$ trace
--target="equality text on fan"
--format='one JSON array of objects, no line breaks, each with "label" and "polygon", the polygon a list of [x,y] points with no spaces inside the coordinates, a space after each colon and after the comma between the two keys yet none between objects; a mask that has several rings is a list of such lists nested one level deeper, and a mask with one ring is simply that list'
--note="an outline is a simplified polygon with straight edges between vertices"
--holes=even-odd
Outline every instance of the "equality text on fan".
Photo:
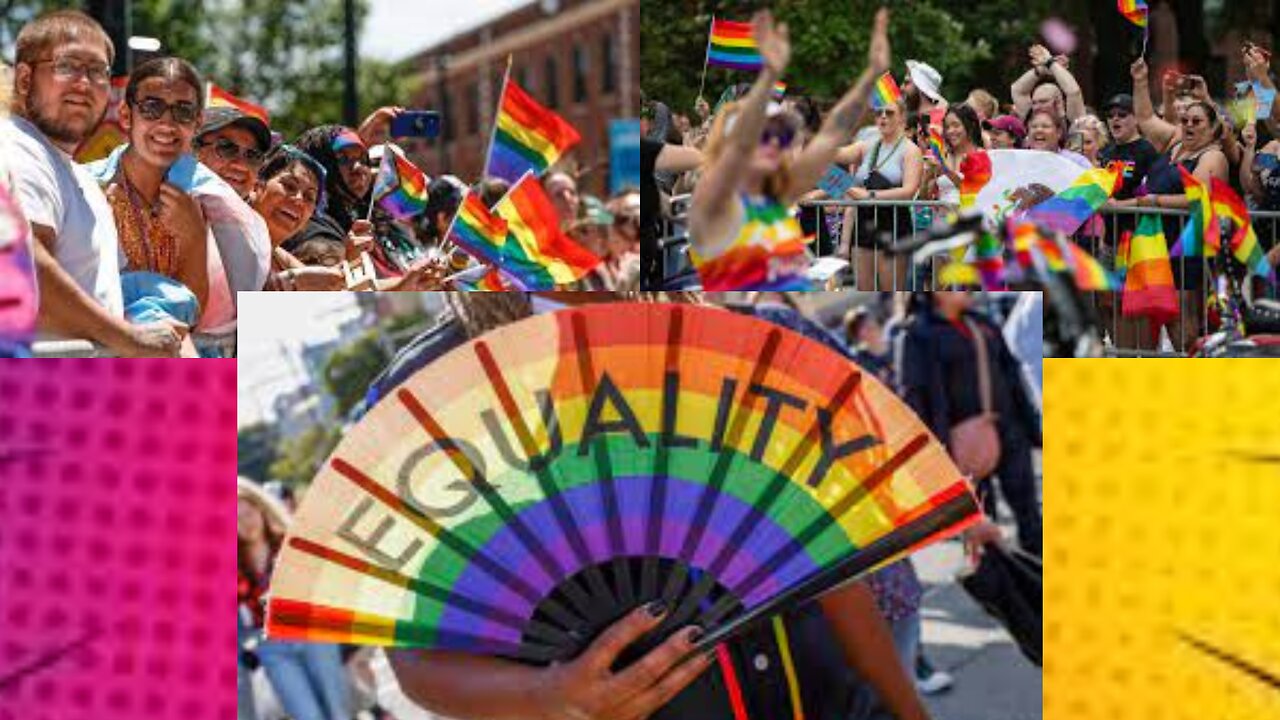
[{"label": "equality text on fan", "polygon": [[[812,415],[809,433],[819,453],[807,478],[806,485],[817,490],[836,461],[881,444],[876,436],[867,433],[842,440],[835,439],[835,408],[811,406],[806,400],[781,389],[751,381],[744,392],[739,392],[739,379],[725,376],[720,384],[715,422],[711,428],[679,428],[680,373],[668,371],[664,376],[661,417],[656,427],[646,427],[624,393],[605,370],[596,382],[577,432],[576,453],[585,457],[597,447],[596,440],[612,435],[628,439],[640,450],[706,447],[715,454],[725,449],[736,405],[756,406],[760,413],[753,437],[742,437],[751,442],[750,459],[762,463],[782,412]],[[467,512],[480,498],[480,490],[492,488],[483,455],[473,442],[440,434],[406,456],[400,464],[396,486],[397,496],[412,510],[436,522]],[[541,389],[532,392],[541,420],[544,445],[541,449],[528,428],[514,427],[514,434],[523,454],[513,444],[511,423],[499,420],[499,411],[491,406],[478,413],[503,461],[519,471],[536,472],[554,463],[565,447],[562,417],[558,416],[549,390]],[[424,546],[416,539],[393,551],[396,523],[405,521],[400,514],[383,509],[370,496],[355,504],[339,526],[338,535],[390,569],[400,569]],[[414,488],[422,482],[437,483],[454,494],[454,502],[447,505],[425,503]],[[446,454],[454,467],[464,471],[464,478],[422,470],[431,465],[440,468],[439,455]]]}]

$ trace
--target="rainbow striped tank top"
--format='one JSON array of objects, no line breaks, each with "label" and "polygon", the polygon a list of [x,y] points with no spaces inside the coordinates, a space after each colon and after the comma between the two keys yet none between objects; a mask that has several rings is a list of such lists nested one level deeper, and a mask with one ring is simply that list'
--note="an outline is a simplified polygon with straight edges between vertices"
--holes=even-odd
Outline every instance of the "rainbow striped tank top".
[{"label": "rainbow striped tank top", "polygon": [[743,194],[740,198],[744,220],[735,233],[730,232],[731,240],[722,244],[718,252],[701,256],[691,248],[690,256],[699,273],[703,290],[710,291],[749,290],[802,291],[813,289],[805,274],[810,265],[800,224],[785,206],[769,198],[756,198]]}]

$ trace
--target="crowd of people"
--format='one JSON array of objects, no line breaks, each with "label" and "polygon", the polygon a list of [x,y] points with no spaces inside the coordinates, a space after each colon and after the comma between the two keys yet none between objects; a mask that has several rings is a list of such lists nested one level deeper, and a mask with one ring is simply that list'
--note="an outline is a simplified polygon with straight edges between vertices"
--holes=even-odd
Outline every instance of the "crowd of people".
[{"label": "crowd of people", "polygon": [[[4,147],[0,186],[6,233],[2,247],[28,246],[38,285],[38,337],[87,339],[116,356],[227,356],[233,353],[237,291],[340,290],[357,287],[343,264],[374,267],[373,287],[382,290],[464,289],[486,274],[486,268],[447,240],[444,234],[469,189],[493,206],[510,187],[505,181],[486,177],[471,187],[451,174],[429,180],[425,212],[402,221],[370,200],[383,153],[405,154],[389,138],[392,122],[404,108],[386,107],[373,112],[358,128],[322,124],[286,143],[261,117],[230,107],[206,107],[205,79],[191,63],[179,57],[156,58],[139,64],[129,76],[118,118],[127,142],[102,160],[81,166],[72,158],[107,112],[116,48],[98,23],[83,12],[64,10],[42,14],[21,29],[2,104],[13,116],[0,119],[0,144]],[[575,174],[557,169],[542,180],[556,208],[563,232],[603,261],[568,290],[638,287],[640,196],[627,190],[605,200],[579,196]],[[35,303],[36,287],[26,287],[24,302]],[[15,230],[30,225],[30,239]]]},{"label": "crowd of people", "polygon": [[[1255,119],[1237,112],[1234,84],[1212,95],[1204,78],[1169,69],[1160,80],[1159,105],[1153,102],[1146,59],[1137,57],[1130,69],[1132,89],[1107,98],[1087,98],[1072,73],[1070,57],[1034,43],[1027,51],[1027,69],[1006,92],[973,87],[960,102],[948,102],[941,74],[926,62],[910,60],[893,74],[901,83],[900,99],[875,105],[871,124],[866,122],[874,82],[891,67],[885,10],[874,19],[866,65],[847,93],[833,104],[789,91],[781,100],[773,97],[775,85],[794,63],[787,28],[762,11],[753,18],[753,35],[763,66],[754,81],[729,87],[713,109],[700,97],[690,113],[677,110],[656,98],[647,98],[642,151],[647,224],[643,231],[646,287],[701,287],[708,290],[791,289],[811,286],[805,274],[815,256],[835,255],[850,262],[858,289],[925,288],[903,262],[878,251],[875,234],[896,228],[900,236],[935,225],[947,209],[967,206],[966,186],[991,175],[991,150],[1034,150],[1056,154],[1083,170],[1124,162],[1124,178],[1106,208],[1189,208],[1179,167],[1207,184],[1214,178],[1232,185],[1252,211],[1280,211],[1280,105],[1259,104]],[[1239,55],[1254,100],[1275,89],[1268,50],[1245,41]],[[1091,221],[1077,236],[1111,268],[1121,232],[1134,226],[1129,214],[1113,228]],[[854,185],[833,199],[818,184],[819,175],[832,163],[853,175]],[[662,241],[686,235],[688,264],[665,268]],[[1201,288],[1201,267],[1189,258],[1176,267],[1179,289]],[[1269,218],[1254,222],[1272,268],[1280,258]],[[843,206],[801,211],[796,203],[824,199],[849,201]],[[688,213],[671,211],[670,198],[692,192]],[[1179,236],[1178,217],[1167,217],[1165,236],[1171,245]],[[871,207],[883,200],[920,201],[920,207]],[[663,234],[663,222],[675,219],[680,232]],[[943,147],[934,153],[931,138]]]}]

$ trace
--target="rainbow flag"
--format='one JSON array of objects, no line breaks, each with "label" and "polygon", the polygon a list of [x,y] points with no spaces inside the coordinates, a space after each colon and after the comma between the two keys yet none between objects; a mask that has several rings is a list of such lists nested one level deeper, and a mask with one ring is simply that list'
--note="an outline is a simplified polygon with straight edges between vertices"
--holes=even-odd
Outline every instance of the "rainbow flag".
[{"label": "rainbow flag", "polygon": [[454,281],[454,286],[459,290],[471,292],[502,292],[509,289],[501,273],[495,268],[491,267],[483,275],[472,281],[458,279]]},{"label": "rainbow flag", "polygon": [[775,100],[781,101],[785,95],[787,87],[787,83],[780,81],[775,82],[772,92],[772,95]]},{"label": "rainbow flag", "polygon": [[539,104],[509,77],[505,84],[485,172],[487,176],[501,178],[514,184],[527,170],[542,174],[567,151],[580,142],[581,137],[577,130],[557,114]]},{"label": "rainbow flag", "polygon": [[1088,291],[1104,291],[1117,289],[1115,279],[1088,252],[1062,234],[1058,234],[1056,241],[1040,237],[1039,247],[1051,269],[1071,274],[1078,289]]},{"label": "rainbow flag", "polygon": [[707,52],[706,65],[724,67],[737,70],[758,71],[763,67],[763,62],[759,54],[750,23],[722,20],[713,18]]},{"label": "rainbow flag", "polygon": [[1245,265],[1250,273],[1275,283],[1274,269],[1269,265],[1252,226],[1246,205],[1228,184],[1215,177],[1211,181],[1211,192],[1213,207],[1216,213],[1231,220],[1237,229],[1230,242],[1230,247],[1235,258]]},{"label": "rainbow flag", "polygon": [[1004,245],[996,235],[988,231],[983,231],[977,238],[973,246],[973,262],[954,260],[943,267],[939,274],[939,283],[949,286],[981,285],[984,290],[1001,290],[1005,288],[1005,280]]},{"label": "rainbow flag", "polygon": [[427,178],[424,173],[409,161],[401,157],[389,148],[384,147],[384,153],[373,189],[373,198],[380,206],[397,219],[405,219],[424,212],[428,196]]},{"label": "rainbow flag", "polygon": [[1068,188],[1030,209],[1024,217],[1050,231],[1071,235],[1110,198],[1123,171],[1122,163],[1116,162],[1105,168],[1093,168],[1082,173]]},{"label": "rainbow flag", "polygon": [[959,189],[961,210],[967,209],[975,204],[978,193],[988,184],[992,175],[992,166],[990,158],[985,151],[978,149],[970,153],[966,158],[960,169],[962,177]]},{"label": "rainbow flag", "polygon": [[508,274],[522,290],[550,288],[553,284],[549,277],[545,277],[540,268],[523,255],[523,251],[516,242],[509,237],[507,221],[491,212],[477,195],[468,192],[460,205],[448,234],[448,240],[483,263],[498,267]]},{"label": "rainbow flag", "polygon": [[600,264],[602,260],[565,235],[561,229],[558,214],[536,175],[531,172],[524,175],[494,207],[494,212],[508,223],[509,239],[514,240],[523,251],[523,256],[539,266],[551,280],[552,285],[568,284],[579,280]]},{"label": "rainbow flag", "polygon": [[875,83],[871,97],[871,104],[873,109],[881,109],[898,103],[901,99],[901,92],[891,73],[887,72]]},{"label": "rainbow flag", "polygon": [[1171,253],[1172,256],[1199,256],[1214,257],[1221,244],[1220,235],[1221,231],[1209,187],[1184,168],[1179,166],[1186,195],[1189,201],[1190,217]]},{"label": "rainbow flag", "polygon": [[1117,265],[1126,268],[1122,301],[1122,315],[1127,316],[1148,316],[1156,324],[1162,324],[1177,317],[1180,311],[1161,218],[1155,215],[1142,215],[1135,231],[1126,237],[1127,247],[1122,248],[1117,258]]},{"label": "rainbow flag", "polygon": [[268,111],[261,106],[251,103],[240,98],[211,82],[206,82],[206,97],[205,106],[209,108],[218,107],[232,107],[247,115],[258,118],[265,124],[270,125]]},{"label": "rainbow flag", "polygon": [[946,147],[941,135],[936,128],[930,126],[928,130],[928,135],[927,150],[933,153],[939,161],[945,163],[946,153]]},{"label": "rainbow flag", "polygon": [[1146,29],[1148,24],[1148,7],[1145,0],[1118,0],[1118,8],[1121,14],[1130,22],[1139,27]]}]

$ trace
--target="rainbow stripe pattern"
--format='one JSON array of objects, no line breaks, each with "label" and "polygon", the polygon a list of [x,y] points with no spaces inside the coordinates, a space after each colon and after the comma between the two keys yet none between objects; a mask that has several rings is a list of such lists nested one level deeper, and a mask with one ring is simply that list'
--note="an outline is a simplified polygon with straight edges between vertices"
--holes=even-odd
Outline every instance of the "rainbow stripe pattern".
[{"label": "rainbow stripe pattern", "polygon": [[665,594],[673,614],[708,629],[700,649],[711,650],[752,619],[766,620],[821,591],[962,530],[979,517],[975,497],[944,449],[891,389],[821,344],[752,317],[697,306],[612,302],[575,307],[505,325],[451,351],[413,375],[351,428],[315,478],[279,555],[269,595],[265,633],[275,639],[447,649],[545,663],[571,659],[615,618]]},{"label": "rainbow stripe pattern", "polygon": [[1141,28],[1147,28],[1148,22],[1148,7],[1145,0],[1118,0],[1118,7],[1119,11],[1128,21]]},{"label": "rainbow stripe pattern", "polygon": [[716,256],[702,256],[691,248],[690,256],[699,273],[703,289],[709,291],[748,290],[810,290],[811,284],[805,275],[810,263],[805,248],[805,240],[800,224],[786,207],[771,200],[742,197],[744,220],[736,237]]},{"label": "rainbow stripe pattern", "polygon": [[539,104],[514,81],[509,78],[505,84],[486,170],[486,176],[500,178],[514,184],[527,170],[541,175],[565,153],[580,142],[581,136],[575,128],[554,112]]},{"label": "rainbow stripe pattern", "polygon": [[750,23],[717,19],[713,18],[707,53],[707,65],[747,71],[759,71],[763,66],[763,62],[759,54]]},{"label": "rainbow stripe pattern", "polygon": [[780,80],[774,83],[772,92],[772,96],[775,100],[780,101],[784,98],[787,88],[787,83]]},{"label": "rainbow stripe pattern", "polygon": [[930,152],[942,163],[946,163],[946,146],[940,133],[935,127],[930,126],[928,132],[927,151]]},{"label": "rainbow stripe pattern", "polygon": [[1123,172],[1123,164],[1117,161],[1106,168],[1094,168],[1084,172],[1067,188],[1053,197],[1035,206],[1026,213],[1027,219],[1050,231],[1071,235],[1111,197]]},{"label": "rainbow stripe pattern", "polygon": [[365,143],[356,132],[348,128],[342,128],[334,137],[331,146],[335,153],[346,149],[355,147],[363,150],[367,147]]},{"label": "rainbow stripe pattern", "polygon": [[538,276],[540,283],[543,275],[549,278],[551,286],[571,283],[581,279],[600,264],[601,259],[564,234],[561,228],[558,214],[537,176],[528,171],[494,208],[494,212],[507,221],[509,235],[523,251],[522,255],[543,269]]},{"label": "rainbow stripe pattern", "polygon": [[428,184],[425,174],[412,163],[388,148],[384,152],[373,190],[373,196],[378,204],[396,219],[405,219],[424,212],[428,197]]},{"label": "rainbow stripe pattern", "polygon": [[1070,273],[1079,289],[1089,291],[1104,291],[1117,289],[1118,284],[1113,276],[1106,271],[1100,263],[1081,247],[1064,236],[1059,235],[1053,240],[1040,237],[1039,248],[1046,259],[1049,268],[1056,271]]},{"label": "rainbow stripe pattern", "polygon": [[1179,166],[1184,186],[1184,190],[1189,202],[1190,217],[1171,253],[1174,257],[1181,256],[1194,257],[1202,255],[1206,257],[1214,257],[1221,245],[1221,231],[1209,186],[1202,182],[1184,168]]},{"label": "rainbow stripe pattern", "polygon": [[225,107],[235,108],[246,115],[257,118],[270,127],[269,112],[263,107],[242,99],[211,82],[206,82],[206,97],[205,104],[206,108]]},{"label": "rainbow stripe pattern", "polygon": [[1247,206],[1230,185],[1215,177],[1211,181],[1211,192],[1214,210],[1222,217],[1229,218],[1237,229],[1230,242],[1230,247],[1235,258],[1248,268],[1250,273],[1275,283],[1274,270],[1267,261],[1265,254],[1252,227]]},{"label": "rainbow stripe pattern", "polygon": [[1121,251],[1117,264],[1121,258],[1125,269],[1124,290],[1122,298],[1123,316],[1149,316],[1157,323],[1163,323],[1178,316],[1178,300],[1161,220],[1159,216],[1143,215],[1131,237],[1127,240],[1127,249]]},{"label": "rainbow stripe pattern", "polygon": [[897,104],[901,99],[901,92],[891,73],[885,72],[877,81],[873,88],[871,99],[872,108],[877,110]]}]

